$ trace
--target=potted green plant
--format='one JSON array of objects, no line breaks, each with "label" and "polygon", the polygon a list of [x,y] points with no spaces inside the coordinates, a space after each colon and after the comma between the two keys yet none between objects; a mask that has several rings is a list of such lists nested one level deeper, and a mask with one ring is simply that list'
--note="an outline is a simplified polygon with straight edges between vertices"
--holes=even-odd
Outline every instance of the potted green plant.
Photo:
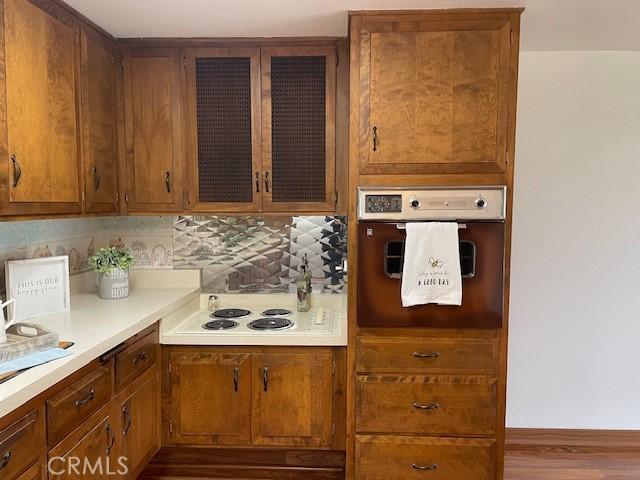
[{"label": "potted green plant", "polygon": [[98,273],[98,292],[101,299],[117,299],[129,297],[129,271],[134,262],[134,258],[127,250],[116,247],[100,248],[89,260],[90,265],[94,271]]}]

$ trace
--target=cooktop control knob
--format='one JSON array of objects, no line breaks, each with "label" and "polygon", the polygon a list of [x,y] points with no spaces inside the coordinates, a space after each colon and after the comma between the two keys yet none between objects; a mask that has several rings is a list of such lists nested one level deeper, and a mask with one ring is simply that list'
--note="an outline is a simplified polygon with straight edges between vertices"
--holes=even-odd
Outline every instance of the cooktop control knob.
[{"label": "cooktop control knob", "polygon": [[420,204],[420,202],[416,199],[414,199],[410,201],[410,206],[415,209],[419,208]]},{"label": "cooktop control knob", "polygon": [[482,209],[486,207],[486,201],[484,198],[480,197],[479,197],[475,200],[475,204],[477,208]]}]

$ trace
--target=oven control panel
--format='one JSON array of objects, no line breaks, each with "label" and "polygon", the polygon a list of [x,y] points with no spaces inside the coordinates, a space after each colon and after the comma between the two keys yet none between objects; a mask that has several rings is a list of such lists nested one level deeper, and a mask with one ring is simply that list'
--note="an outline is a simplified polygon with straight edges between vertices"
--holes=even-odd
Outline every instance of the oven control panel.
[{"label": "oven control panel", "polygon": [[402,189],[398,188],[379,188],[363,187],[358,189],[358,218],[364,220],[400,221],[459,220],[504,220],[506,204],[506,187],[502,186],[490,187],[425,188]]}]

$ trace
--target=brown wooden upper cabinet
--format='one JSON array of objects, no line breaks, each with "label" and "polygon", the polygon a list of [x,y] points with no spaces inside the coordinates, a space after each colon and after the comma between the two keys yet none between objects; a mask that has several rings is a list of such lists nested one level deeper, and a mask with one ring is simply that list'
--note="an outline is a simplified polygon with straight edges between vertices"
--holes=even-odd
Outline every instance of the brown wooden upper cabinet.
[{"label": "brown wooden upper cabinet", "polygon": [[78,113],[79,107],[79,23],[57,4],[44,11],[27,0],[4,0],[4,31],[0,36],[5,42],[0,48],[0,54],[3,58],[6,87],[1,89],[6,110],[6,122],[7,136],[2,135],[0,154],[3,159],[0,171],[0,214],[70,214],[82,212],[82,180]]},{"label": "brown wooden upper cabinet", "polygon": [[194,211],[218,211],[241,212],[259,211],[262,206],[261,175],[262,171],[260,117],[260,48],[235,48],[190,48],[185,50],[184,61],[186,84],[185,128],[187,135],[188,177],[191,187],[186,199],[187,208]]},{"label": "brown wooden upper cabinet", "polygon": [[126,174],[127,183],[125,195],[127,210],[131,212],[175,212],[183,210],[182,183],[182,131],[180,87],[180,58],[178,49],[168,48],[133,48],[125,50],[124,59],[125,129],[126,151]]},{"label": "brown wooden upper cabinet", "polygon": [[118,213],[117,158],[116,126],[117,118],[116,82],[120,56],[116,66],[116,53],[113,43],[83,26],[81,33],[81,68],[82,90],[83,145],[85,189],[85,211],[91,213]]},{"label": "brown wooden upper cabinet", "polygon": [[314,46],[310,47],[261,47],[187,48],[184,52],[186,95],[185,122],[190,188],[186,196],[187,209],[197,211],[241,212],[276,211],[331,211],[335,209],[336,46]]},{"label": "brown wooden upper cabinet", "polygon": [[323,211],[332,210],[336,207],[335,171],[336,48],[332,47],[270,47],[261,49],[262,83],[263,175],[264,185],[263,206],[265,211]]},{"label": "brown wooden upper cabinet", "polygon": [[474,173],[504,173],[508,159],[509,133],[514,121],[515,91],[520,10],[513,10],[480,12],[446,11],[388,14],[363,13],[351,15],[351,42],[359,57],[358,104],[350,106],[359,111],[359,169],[361,174]]}]

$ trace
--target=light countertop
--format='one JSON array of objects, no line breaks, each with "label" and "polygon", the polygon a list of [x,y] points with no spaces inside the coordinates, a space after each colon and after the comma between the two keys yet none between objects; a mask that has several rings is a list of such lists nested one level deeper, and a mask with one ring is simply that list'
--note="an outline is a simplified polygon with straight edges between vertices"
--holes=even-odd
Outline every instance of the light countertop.
[{"label": "light countertop", "polygon": [[[343,294],[313,294],[311,298],[312,311],[304,313],[296,311],[296,298],[294,293],[263,293],[259,294],[219,294],[216,308],[243,308],[251,311],[250,315],[236,319],[239,325],[235,328],[227,330],[205,330],[201,326],[210,320],[210,312],[207,308],[207,294],[201,294],[200,310],[170,328],[163,329],[160,340],[162,344],[173,345],[295,346],[346,346],[348,338],[347,333],[347,296]],[[284,317],[293,321],[293,327],[277,331],[256,331],[247,328],[246,324],[250,321],[263,316],[259,313],[270,308],[285,308],[291,310],[291,314]],[[320,325],[313,322],[321,309],[325,320]]]},{"label": "light countertop", "polygon": [[[74,277],[76,285],[83,284],[74,290],[72,283],[71,311],[63,314],[50,315],[34,319],[29,322],[39,324],[50,330],[58,332],[60,341],[75,342],[69,350],[72,355],[30,369],[0,385],[0,418],[6,415],[118,345],[161,319],[160,330],[160,340],[163,344],[186,345],[311,345],[339,346],[347,344],[346,296],[332,294],[312,296],[312,307],[332,310],[332,323],[324,331],[306,332],[295,328],[281,332],[256,332],[251,335],[204,335],[199,333],[180,333],[180,326],[193,322],[201,316],[207,318],[209,313],[206,309],[208,295],[201,294],[199,272],[187,271],[145,272],[133,271],[131,282],[131,294],[127,299],[115,300],[102,300],[94,293],[85,293],[92,289],[95,276]],[[291,294],[262,294],[258,295],[243,295],[242,301],[249,308],[259,309],[263,306],[285,306],[295,310],[295,297]],[[220,308],[236,303],[239,298],[232,294],[220,296]]]},{"label": "light countertop", "polygon": [[193,285],[187,286],[183,284],[179,287],[163,288],[138,286],[132,289],[130,298],[118,300],[101,300],[95,293],[79,293],[71,296],[71,311],[63,314],[50,315],[34,319],[31,321],[58,333],[61,341],[70,341],[75,343],[69,350],[72,355],[30,369],[5,382],[0,385],[0,417],[4,416],[70,375],[101,355],[158,321],[162,317],[193,302],[200,294],[200,288]]}]

